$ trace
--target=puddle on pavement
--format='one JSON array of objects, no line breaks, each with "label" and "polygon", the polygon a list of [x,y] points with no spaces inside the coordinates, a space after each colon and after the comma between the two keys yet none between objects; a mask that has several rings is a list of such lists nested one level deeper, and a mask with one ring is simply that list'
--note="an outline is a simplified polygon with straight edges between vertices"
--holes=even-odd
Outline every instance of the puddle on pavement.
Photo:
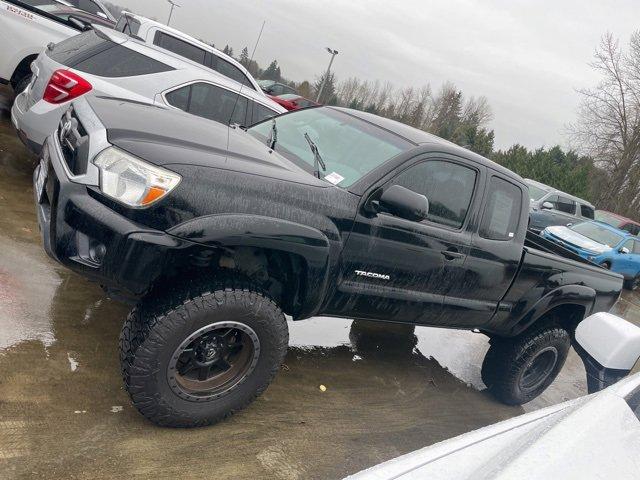
[{"label": "puddle on pavement", "polygon": [[[484,392],[479,370],[488,345],[485,337],[474,333],[430,328],[387,325],[383,328],[368,323],[322,317],[289,324],[291,340],[284,367],[268,390],[249,408],[215,427],[187,431],[156,428],[139,415],[131,406],[120,382],[117,345],[119,329],[128,307],[105,298],[100,288],[56,265],[43,253],[35,220],[30,177],[34,162],[15,136],[5,111],[0,122],[0,412],[0,467],[3,478],[96,478],[96,471],[105,477],[210,477],[213,471],[217,478],[337,478],[401,454],[467,431],[585,393],[584,368],[573,353],[560,377],[544,395],[524,408],[502,406]],[[616,308],[618,313],[640,319],[640,299],[627,291]],[[9,103],[0,91],[0,109]]]}]

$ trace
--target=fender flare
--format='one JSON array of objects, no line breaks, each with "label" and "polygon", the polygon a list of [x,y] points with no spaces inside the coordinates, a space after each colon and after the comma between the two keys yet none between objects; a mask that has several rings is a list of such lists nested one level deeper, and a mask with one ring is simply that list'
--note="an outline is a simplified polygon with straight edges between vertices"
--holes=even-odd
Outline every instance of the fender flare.
[{"label": "fender flare", "polygon": [[314,315],[321,305],[327,290],[330,268],[330,260],[331,244],[326,235],[317,229],[290,221],[265,216],[246,214],[221,214],[199,217],[182,223],[167,230],[169,234],[194,243],[214,248],[253,247],[296,255],[302,258],[306,264],[306,274],[304,280],[304,294],[301,298],[302,310],[295,315],[296,318],[303,318]]},{"label": "fender flare", "polygon": [[597,294],[593,288],[582,285],[563,285],[549,292],[536,302],[529,310],[512,328],[511,335],[515,336],[523,332],[551,310],[562,305],[568,305],[581,306],[585,308],[585,317],[590,314],[594,306]]}]

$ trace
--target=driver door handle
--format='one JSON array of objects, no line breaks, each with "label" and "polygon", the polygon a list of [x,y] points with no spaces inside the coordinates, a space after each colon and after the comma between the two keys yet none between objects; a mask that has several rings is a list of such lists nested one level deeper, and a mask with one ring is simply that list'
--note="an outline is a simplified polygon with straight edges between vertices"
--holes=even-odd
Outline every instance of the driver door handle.
[{"label": "driver door handle", "polygon": [[441,251],[441,253],[445,258],[445,259],[449,261],[457,259],[462,258],[465,256],[463,253],[457,251],[457,249],[454,248]]}]

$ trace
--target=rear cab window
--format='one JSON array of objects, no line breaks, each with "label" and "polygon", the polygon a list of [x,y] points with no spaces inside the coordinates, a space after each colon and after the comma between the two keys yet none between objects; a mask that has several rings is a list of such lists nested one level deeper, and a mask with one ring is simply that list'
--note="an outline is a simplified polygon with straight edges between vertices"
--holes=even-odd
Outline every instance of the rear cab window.
[{"label": "rear cab window", "polygon": [[592,207],[585,205],[580,205],[580,212],[582,217],[587,218],[593,220],[595,215],[594,209]]},{"label": "rear cab window", "polygon": [[493,176],[490,181],[488,197],[483,214],[479,233],[481,237],[489,240],[508,241],[513,239],[517,235],[522,207],[522,190],[517,186],[499,177]]},{"label": "rear cab window", "polygon": [[47,54],[51,59],[68,67],[97,76],[108,77],[119,77],[136,76],[156,73],[173,70],[170,66],[100,36],[95,31],[91,30],[65,40],[55,45],[52,51],[47,50]]}]

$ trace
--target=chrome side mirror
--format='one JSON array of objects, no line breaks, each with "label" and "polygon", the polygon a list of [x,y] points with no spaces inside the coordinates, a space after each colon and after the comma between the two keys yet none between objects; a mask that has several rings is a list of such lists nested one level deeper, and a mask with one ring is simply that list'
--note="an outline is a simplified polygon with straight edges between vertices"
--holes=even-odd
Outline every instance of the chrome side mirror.
[{"label": "chrome side mirror", "polygon": [[550,210],[554,208],[553,204],[551,202],[547,201],[546,201],[542,203],[541,208],[542,209],[548,209]]},{"label": "chrome side mirror", "polygon": [[622,246],[618,251],[622,254],[629,254],[630,252],[630,250],[626,247]]}]

